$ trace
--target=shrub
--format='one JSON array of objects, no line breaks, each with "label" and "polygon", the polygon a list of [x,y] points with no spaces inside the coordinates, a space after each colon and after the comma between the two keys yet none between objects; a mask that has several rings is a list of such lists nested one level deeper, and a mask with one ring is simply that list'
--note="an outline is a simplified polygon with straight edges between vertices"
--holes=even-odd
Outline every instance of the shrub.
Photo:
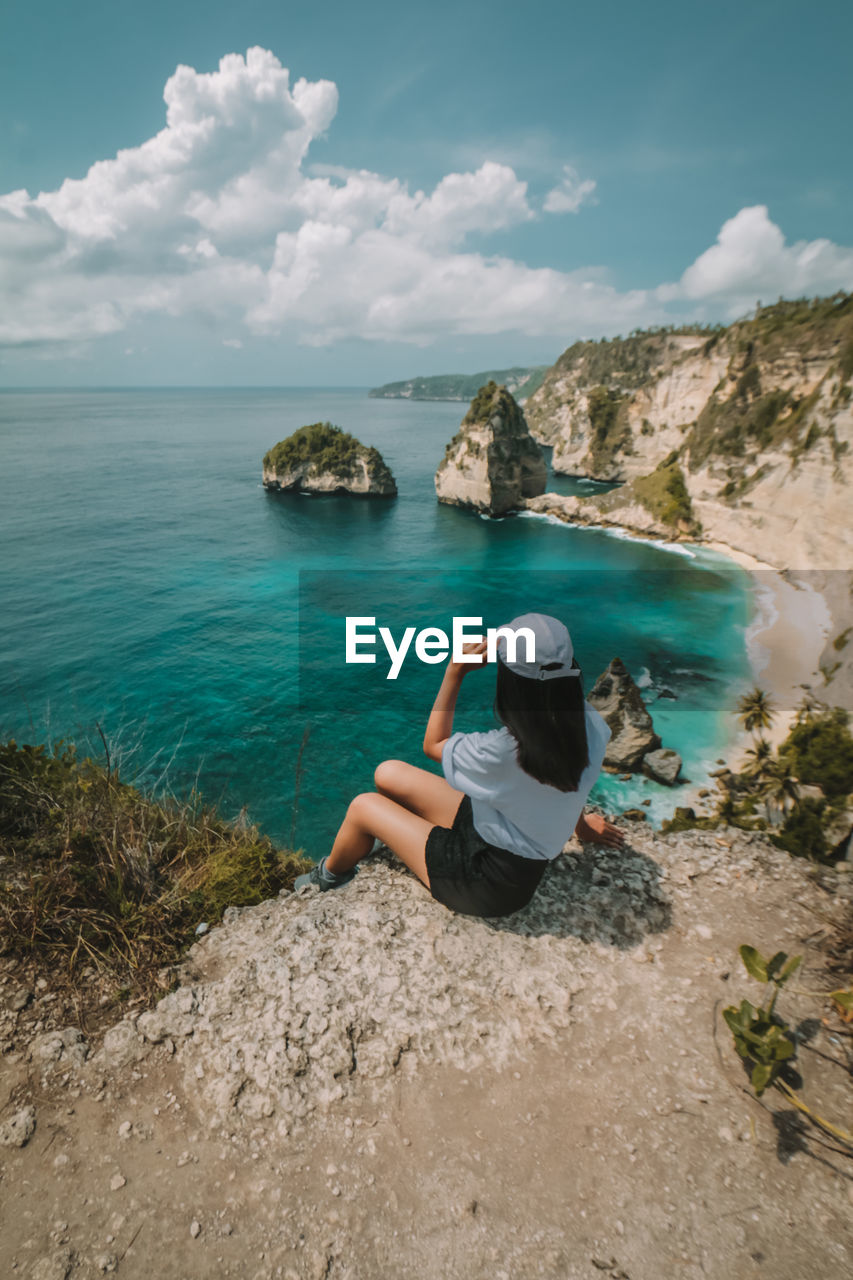
[{"label": "shrub", "polygon": [[795,856],[804,857],[814,861],[826,861],[830,853],[823,829],[823,815],[827,801],[806,797],[798,803],[787,816],[778,835],[770,835],[774,844]]},{"label": "shrub", "polygon": [[799,724],[794,725],[779,750],[779,754],[789,762],[791,770],[803,783],[819,785],[826,796],[831,798],[847,794],[850,790],[853,773],[853,741],[848,726],[848,712],[836,706],[817,716],[809,717]]}]

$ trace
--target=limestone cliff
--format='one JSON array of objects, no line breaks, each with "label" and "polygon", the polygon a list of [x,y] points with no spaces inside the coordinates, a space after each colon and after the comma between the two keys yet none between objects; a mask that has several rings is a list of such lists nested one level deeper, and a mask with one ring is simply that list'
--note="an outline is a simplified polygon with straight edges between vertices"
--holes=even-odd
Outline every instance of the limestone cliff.
[{"label": "limestone cliff", "polygon": [[263,460],[263,486],[270,491],[301,491],[319,493],[348,493],[366,496],[394,496],[398,492],[394,478],[378,450],[366,447],[349,434],[328,423],[317,423],[300,429],[268,451]]},{"label": "limestone cliff", "polygon": [[829,299],[776,303],[725,329],[640,333],[608,342],[577,343],[563,354],[525,408],[534,436],[552,446],[555,471],[625,482],[622,490],[594,498],[549,501],[548,510],[582,522],[609,523],[651,534],[705,536],[784,568],[843,569],[853,564],[853,532],[849,496],[853,474],[853,295],[839,294]]},{"label": "limestone cliff", "polygon": [[524,415],[507,388],[489,381],[475,396],[457,434],[448,445],[434,479],[439,501],[474,508],[493,515],[500,515],[517,507],[522,500],[542,494],[545,489],[547,472],[541,449],[529,433]]}]

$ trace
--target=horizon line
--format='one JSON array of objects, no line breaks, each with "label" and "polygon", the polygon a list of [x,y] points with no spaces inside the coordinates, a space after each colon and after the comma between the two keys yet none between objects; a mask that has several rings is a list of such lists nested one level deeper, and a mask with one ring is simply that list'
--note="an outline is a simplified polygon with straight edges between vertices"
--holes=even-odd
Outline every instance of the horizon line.
[{"label": "horizon line", "polygon": [[5,386],[0,385],[0,392],[43,391],[88,391],[109,390],[113,391],[130,390],[142,391],[147,390],[245,390],[249,389],[268,390],[351,390],[372,389],[372,384],[267,384],[253,383],[251,384],[21,384]]}]

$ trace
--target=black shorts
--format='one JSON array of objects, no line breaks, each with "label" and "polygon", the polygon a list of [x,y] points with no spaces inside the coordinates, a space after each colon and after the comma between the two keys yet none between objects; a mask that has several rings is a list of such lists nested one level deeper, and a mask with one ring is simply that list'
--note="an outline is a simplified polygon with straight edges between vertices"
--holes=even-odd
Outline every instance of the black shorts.
[{"label": "black shorts", "polygon": [[473,824],[471,799],[466,794],[461,801],[451,828],[434,826],[428,835],[425,848],[425,858],[432,896],[450,909],[465,914],[482,917],[496,917],[509,915],[527,905],[539,884],[547,864],[546,860],[527,858],[488,843],[479,835]]}]

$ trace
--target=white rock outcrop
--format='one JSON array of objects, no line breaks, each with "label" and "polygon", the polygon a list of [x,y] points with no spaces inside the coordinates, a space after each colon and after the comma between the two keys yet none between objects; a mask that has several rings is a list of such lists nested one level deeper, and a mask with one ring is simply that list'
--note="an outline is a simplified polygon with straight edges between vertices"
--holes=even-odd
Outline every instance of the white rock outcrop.
[{"label": "white rock outcrop", "polygon": [[472,402],[457,434],[449,444],[435,476],[436,493],[440,502],[471,507],[492,515],[501,515],[516,508],[522,500],[544,493],[547,471],[540,447],[529,433],[523,412],[507,389],[492,382],[482,388]]}]

